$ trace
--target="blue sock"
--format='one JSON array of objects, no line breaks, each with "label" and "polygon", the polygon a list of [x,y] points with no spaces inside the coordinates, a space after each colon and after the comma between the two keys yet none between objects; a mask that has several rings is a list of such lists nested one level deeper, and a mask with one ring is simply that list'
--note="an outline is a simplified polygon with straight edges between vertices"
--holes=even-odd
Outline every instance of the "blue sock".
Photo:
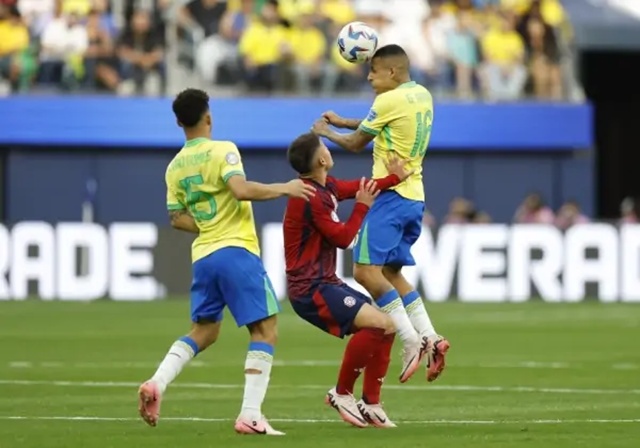
[{"label": "blue sock", "polygon": [[274,348],[271,344],[264,342],[255,342],[251,341],[249,345],[248,351],[251,352],[263,352],[271,356],[275,355],[274,354]]},{"label": "blue sock", "polygon": [[394,288],[376,299],[376,302],[382,311],[390,316],[394,323],[398,335],[406,346],[409,345],[413,346],[418,343],[418,335],[413,327],[405,309],[402,301],[398,293]]},{"label": "blue sock", "polygon": [[198,346],[194,340],[188,336],[184,336],[178,339],[188,345],[193,351],[194,355],[193,354],[194,358],[199,352],[200,351]]},{"label": "blue sock", "polygon": [[376,299],[376,303],[380,308],[384,308],[386,307],[397,299],[399,299],[399,295],[397,291],[393,289]]},{"label": "blue sock", "polygon": [[402,301],[405,308],[407,308],[414,302],[421,299],[420,294],[416,291],[414,290],[409,293],[403,297],[402,296]]}]

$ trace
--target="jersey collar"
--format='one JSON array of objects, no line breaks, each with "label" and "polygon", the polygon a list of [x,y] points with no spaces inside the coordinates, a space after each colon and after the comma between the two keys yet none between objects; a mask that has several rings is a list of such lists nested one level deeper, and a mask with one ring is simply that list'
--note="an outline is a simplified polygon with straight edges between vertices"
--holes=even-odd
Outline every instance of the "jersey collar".
[{"label": "jersey collar", "polygon": [[416,86],[416,82],[414,81],[409,81],[399,85],[398,88],[408,88]]},{"label": "jersey collar", "polygon": [[192,139],[191,140],[187,140],[184,146],[187,147],[191,147],[197,145],[206,141],[209,140],[209,139],[202,137],[198,138]]}]

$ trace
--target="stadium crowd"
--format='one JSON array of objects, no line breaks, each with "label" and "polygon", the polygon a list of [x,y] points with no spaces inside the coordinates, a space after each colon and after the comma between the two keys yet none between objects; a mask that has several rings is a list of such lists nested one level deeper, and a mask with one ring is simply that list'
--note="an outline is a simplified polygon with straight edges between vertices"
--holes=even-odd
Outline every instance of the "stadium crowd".
[{"label": "stadium crowd", "polygon": [[[251,91],[332,95],[341,92],[358,92],[366,87],[366,67],[347,63],[341,59],[333,42],[340,28],[352,20],[363,20],[379,31],[381,44],[398,43],[406,49],[412,61],[414,78],[440,95],[452,94],[460,98],[482,97],[489,100],[514,100],[526,96],[559,100],[564,96],[562,68],[571,34],[559,0],[165,0],[0,0],[0,93],[25,92],[52,88],[73,91],[101,90],[126,95],[136,94],[157,95],[163,93],[169,64],[175,64],[197,73],[205,86],[242,86]],[[175,49],[176,58],[169,58],[169,49]]]},{"label": "stadium crowd", "polygon": [[[573,200],[568,200],[561,205],[555,213],[539,193],[533,192],[526,196],[515,212],[512,221],[516,224],[539,224],[554,225],[560,229],[565,230],[572,226],[591,222],[590,218],[585,215],[579,203]],[[449,204],[449,210],[442,220],[441,224],[485,224],[493,222],[491,216],[485,211],[478,209],[471,200],[461,197],[456,197]],[[617,220],[617,224],[636,224],[640,222],[640,198],[626,197],[620,204],[620,213]],[[435,216],[427,210],[423,218],[423,225],[434,228],[439,224]]]}]

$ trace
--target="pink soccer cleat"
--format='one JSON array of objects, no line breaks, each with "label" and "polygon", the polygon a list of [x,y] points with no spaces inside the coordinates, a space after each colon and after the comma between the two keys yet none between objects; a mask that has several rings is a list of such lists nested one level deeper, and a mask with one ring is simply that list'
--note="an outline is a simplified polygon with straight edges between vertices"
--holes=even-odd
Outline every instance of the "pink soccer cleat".
[{"label": "pink soccer cleat", "polygon": [[261,435],[282,436],[286,433],[273,429],[267,420],[263,415],[259,421],[254,421],[241,417],[236,420],[234,430],[235,428],[236,433],[246,435]]},{"label": "pink soccer cleat", "polygon": [[158,423],[160,412],[160,406],[162,398],[162,395],[156,383],[155,382],[147,381],[141,385],[138,392],[139,400],[139,413],[143,420],[150,426],[155,427]]},{"label": "pink soccer cleat", "polygon": [[355,399],[351,394],[343,395],[338,394],[335,388],[333,388],[327,392],[325,399],[325,403],[337,410],[343,421],[359,428],[364,428],[368,426],[368,424],[365,419],[361,414]]},{"label": "pink soccer cleat", "polygon": [[427,344],[427,378],[428,382],[434,382],[440,375],[445,367],[445,358],[450,346],[449,341],[441,336],[437,335],[430,339],[425,338],[423,339]]}]

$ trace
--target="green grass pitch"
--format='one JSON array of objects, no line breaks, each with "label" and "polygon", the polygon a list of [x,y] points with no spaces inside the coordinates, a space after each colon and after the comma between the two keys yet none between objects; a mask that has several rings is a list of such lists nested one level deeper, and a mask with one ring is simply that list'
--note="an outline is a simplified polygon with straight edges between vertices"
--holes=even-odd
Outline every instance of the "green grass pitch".
[{"label": "green grass pitch", "polygon": [[427,384],[422,371],[403,386],[397,382],[399,344],[394,345],[394,361],[382,395],[388,413],[400,426],[394,430],[354,429],[337,420],[337,414],[323,404],[324,393],[334,384],[344,342],[327,336],[295,317],[287,303],[280,319],[280,342],[264,411],[275,427],[288,433],[282,438],[236,436],[232,425],[242,398],[243,363],[247,345],[246,329],[237,329],[230,318],[226,318],[218,344],[199,356],[166,393],[159,427],[150,429],[137,416],[136,390],[139,383],[149,377],[171,343],[188,329],[188,304],[184,299],[149,303],[119,303],[115,302],[71,303],[33,301],[0,303],[0,448],[125,448],[268,447],[444,447],[503,447],[507,448],[542,447],[640,447],[640,306],[598,303],[473,305],[457,303],[428,304],[437,328],[452,341],[448,368],[434,384]]}]

